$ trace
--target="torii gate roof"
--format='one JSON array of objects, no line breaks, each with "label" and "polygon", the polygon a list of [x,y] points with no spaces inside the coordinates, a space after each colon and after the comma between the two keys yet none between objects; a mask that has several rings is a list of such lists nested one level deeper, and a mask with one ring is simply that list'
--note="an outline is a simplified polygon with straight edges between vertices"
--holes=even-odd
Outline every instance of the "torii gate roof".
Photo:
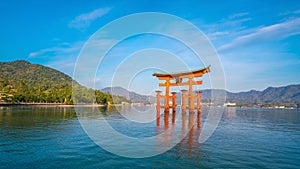
[{"label": "torii gate roof", "polygon": [[172,73],[156,73],[158,72],[153,73],[153,76],[160,77],[161,77],[178,78],[182,76],[192,75],[192,76],[196,77],[201,76],[206,73],[210,72],[210,66],[207,67],[198,69],[189,71],[178,72]]}]

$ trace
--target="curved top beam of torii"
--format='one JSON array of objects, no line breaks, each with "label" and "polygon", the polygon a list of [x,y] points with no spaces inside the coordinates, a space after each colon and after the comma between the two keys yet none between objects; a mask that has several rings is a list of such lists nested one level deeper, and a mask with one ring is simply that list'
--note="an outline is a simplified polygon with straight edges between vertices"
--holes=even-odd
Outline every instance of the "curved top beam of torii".
[{"label": "curved top beam of torii", "polygon": [[167,77],[171,79],[175,79],[186,76],[190,76],[191,75],[195,77],[199,77],[206,73],[210,72],[210,66],[203,68],[194,70],[181,72],[169,73],[156,73],[158,72],[153,73],[153,76],[155,76],[159,78],[161,77],[162,78],[166,77],[167,79]]}]

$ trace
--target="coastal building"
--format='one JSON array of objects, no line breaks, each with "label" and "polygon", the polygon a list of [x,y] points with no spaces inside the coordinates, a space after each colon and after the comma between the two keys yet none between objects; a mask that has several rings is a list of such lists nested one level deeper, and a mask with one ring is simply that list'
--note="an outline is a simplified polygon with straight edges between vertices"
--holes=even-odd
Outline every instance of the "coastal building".
[{"label": "coastal building", "polygon": [[228,103],[224,103],[224,106],[230,107],[234,107],[238,105],[236,103],[226,102]]}]

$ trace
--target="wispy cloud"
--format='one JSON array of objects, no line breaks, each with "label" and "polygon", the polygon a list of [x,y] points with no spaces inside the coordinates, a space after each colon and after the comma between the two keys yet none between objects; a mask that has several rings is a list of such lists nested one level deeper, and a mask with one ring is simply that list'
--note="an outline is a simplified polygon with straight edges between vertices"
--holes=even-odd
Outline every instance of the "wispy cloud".
[{"label": "wispy cloud", "polygon": [[94,10],[91,12],[82,14],[78,16],[69,23],[69,27],[79,29],[83,29],[88,27],[91,23],[92,22],[97,19],[103,16],[108,13],[111,9],[112,8],[100,8],[95,10]]},{"label": "wispy cloud", "polygon": [[29,59],[44,60],[44,64],[51,67],[61,71],[71,76],[73,75],[74,66],[76,61],[76,59],[84,43],[84,41],[78,41],[76,42],[69,42],[61,43],[56,46],[48,48],[45,48],[37,51],[31,52],[28,56]]},{"label": "wispy cloud", "polygon": [[215,31],[217,32],[208,33],[207,36],[210,40],[214,40],[221,36],[228,35],[229,33],[229,31]]},{"label": "wispy cloud", "polygon": [[239,47],[243,45],[250,44],[254,44],[258,42],[270,41],[283,39],[293,35],[300,34],[300,18],[296,18],[296,19],[289,20],[284,22],[271,25],[258,28],[254,30],[254,32],[235,38],[231,43],[227,44],[224,45],[219,48],[219,51],[222,51]]},{"label": "wispy cloud", "polygon": [[82,47],[84,43],[84,41],[77,41],[79,42],[67,43],[62,43],[54,47],[46,48],[36,51],[29,53],[28,58],[40,58],[49,57],[60,56],[64,56],[76,53],[80,52],[79,51]]},{"label": "wispy cloud", "polygon": [[300,14],[300,9],[297,10],[292,11],[288,11],[282,12],[278,15],[282,16],[287,15],[291,15]]},{"label": "wispy cloud", "polygon": [[[293,79],[298,79],[296,74],[291,73],[291,71],[299,70],[299,66],[300,60],[295,54],[291,53],[282,52],[281,49],[264,48],[261,52],[255,52],[251,53],[247,50],[237,51],[233,51],[229,54],[225,54],[226,56],[221,55],[223,65],[226,76],[226,80],[229,91],[243,91],[251,89],[262,90],[270,86],[278,86],[292,83]],[[274,77],[274,72],[277,74]]]},{"label": "wispy cloud", "polygon": [[[275,41],[279,42],[280,40],[285,39],[294,35],[300,34],[300,19],[298,15],[300,11],[296,10],[297,11],[289,11],[284,14],[283,13],[279,14],[277,22],[267,25],[256,24],[256,18],[251,18],[248,13],[236,13],[222,19],[214,23],[206,24],[200,23],[199,26],[205,32],[209,38],[217,48],[224,67],[224,70],[226,75],[228,88],[231,91],[241,91],[251,89],[261,90],[269,86],[271,81],[274,86],[278,85],[291,84],[291,79],[295,79],[295,75],[289,72],[299,69],[299,63],[300,61],[298,56],[286,49],[285,45],[281,43],[272,43]],[[270,76],[274,72],[280,72],[280,77]],[[248,24],[249,20],[252,23]],[[248,48],[242,48],[246,46]]]},{"label": "wispy cloud", "polygon": [[233,19],[241,17],[248,15],[248,13],[246,12],[240,12],[242,13],[237,13],[233,14],[228,17],[229,19]]},{"label": "wispy cloud", "polygon": [[[106,52],[102,50],[108,50],[111,46],[117,42],[116,40],[112,39],[102,39],[98,40],[91,40],[87,42],[84,41],[68,42],[61,43],[55,46],[38,50],[38,51],[31,52],[27,57],[31,60],[43,60],[45,65],[53,68],[63,72],[71,76],[73,76],[76,67],[77,71],[80,69],[84,69],[83,76],[87,74],[94,74],[95,63],[96,65],[103,56],[99,54]],[[94,83],[93,79],[88,77],[86,79],[80,75],[75,78],[79,78],[81,83],[82,84],[88,87],[93,87]],[[83,83],[82,80],[86,80]],[[85,48],[82,47],[85,45]]]},{"label": "wispy cloud", "polygon": [[209,39],[217,43],[218,43],[219,40],[223,41],[228,38],[231,39],[236,36],[245,33],[245,31],[249,31],[247,27],[246,28],[245,23],[252,20],[248,13],[244,12],[240,13],[236,13],[228,16],[218,21],[213,23],[203,24],[199,24],[199,28],[203,29],[203,30],[207,35]]}]

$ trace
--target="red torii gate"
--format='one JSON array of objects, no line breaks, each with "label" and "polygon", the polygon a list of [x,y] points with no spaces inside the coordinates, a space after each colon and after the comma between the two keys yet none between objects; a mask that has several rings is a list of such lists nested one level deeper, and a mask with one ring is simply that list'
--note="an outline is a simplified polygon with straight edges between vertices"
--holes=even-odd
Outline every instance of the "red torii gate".
[{"label": "red torii gate", "polygon": [[[204,75],[206,73],[210,72],[210,66],[204,68],[191,71],[172,73],[153,73],[153,76],[155,76],[160,80],[165,80],[165,83],[159,83],[159,87],[166,87],[166,92],[165,96],[161,95],[161,91],[156,91],[157,95],[157,109],[160,109],[161,105],[160,104],[160,100],[161,98],[165,98],[165,105],[164,107],[166,111],[168,111],[170,107],[169,102],[170,99],[172,99],[172,108],[174,112],[176,108],[176,92],[172,92],[170,97],[170,87],[173,86],[189,86],[188,95],[187,97],[186,95],[186,91],[188,90],[181,90],[182,94],[182,109],[186,111],[186,98],[189,98],[189,107],[188,107],[190,111],[194,111],[195,108],[194,103],[194,99],[195,97],[193,93],[193,89],[192,86],[195,85],[200,85],[202,84],[202,80],[194,81],[194,78],[200,77]],[[201,92],[197,92],[197,109],[200,110],[200,106]],[[171,82],[171,80],[175,80],[173,79],[177,80],[175,82]],[[188,81],[183,81],[183,79],[188,79]]]}]

